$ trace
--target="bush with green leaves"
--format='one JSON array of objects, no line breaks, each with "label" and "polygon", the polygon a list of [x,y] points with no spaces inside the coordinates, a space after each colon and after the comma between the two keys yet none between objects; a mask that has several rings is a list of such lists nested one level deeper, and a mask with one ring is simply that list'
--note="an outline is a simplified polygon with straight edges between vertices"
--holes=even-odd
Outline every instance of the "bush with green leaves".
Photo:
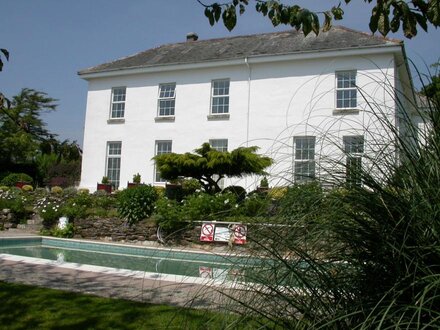
[{"label": "bush with green leaves", "polygon": [[50,228],[57,223],[59,218],[63,215],[63,209],[65,202],[62,198],[48,195],[50,196],[43,197],[37,200],[34,208],[38,213],[41,218],[42,218],[44,227]]},{"label": "bush with green leaves", "polygon": [[56,226],[48,233],[52,236],[62,238],[70,238],[74,237],[75,232],[73,223],[68,223],[65,228],[62,229],[57,226]]},{"label": "bush with green leaves", "polygon": [[2,179],[1,184],[1,185],[10,186],[15,186],[17,182],[25,182],[31,184],[33,181],[32,177],[24,173],[11,173]]},{"label": "bush with green leaves", "polygon": [[266,194],[252,193],[245,198],[240,205],[239,210],[242,215],[250,217],[265,217],[269,216],[269,212],[272,202],[272,200],[267,197]]},{"label": "bush with green leaves", "polygon": [[159,227],[167,232],[173,232],[181,229],[188,225],[190,220],[186,213],[185,209],[183,207],[183,201],[179,202],[165,197],[163,197],[158,199],[156,203],[155,210],[155,216],[156,223]]},{"label": "bush with green leaves", "polygon": [[148,217],[152,214],[154,209],[155,203],[158,197],[155,189],[150,185],[140,185],[130,189],[126,189],[117,194],[117,208],[119,213],[122,217],[126,218],[128,223],[131,224],[137,223],[139,221]]},{"label": "bush with green leaves", "polygon": [[14,216],[12,220],[15,224],[23,221],[31,215],[31,211],[26,208],[29,202],[28,194],[23,193],[20,189],[14,187],[6,191],[0,192],[0,209],[10,209]]},{"label": "bush with green leaves", "polygon": [[224,188],[222,192],[225,193],[233,193],[236,197],[237,202],[240,202],[244,200],[246,196],[246,189],[240,186],[229,186],[225,188]]}]

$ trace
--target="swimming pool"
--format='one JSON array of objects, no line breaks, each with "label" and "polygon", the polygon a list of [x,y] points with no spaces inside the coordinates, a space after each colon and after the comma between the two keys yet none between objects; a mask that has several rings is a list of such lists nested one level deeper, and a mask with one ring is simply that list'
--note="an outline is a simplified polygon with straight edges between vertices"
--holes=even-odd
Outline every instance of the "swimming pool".
[{"label": "swimming pool", "polygon": [[31,263],[53,265],[61,267],[131,276],[152,278],[171,281],[199,283],[206,282],[206,278],[213,280],[219,284],[227,282],[244,280],[246,269],[257,264],[259,260],[241,256],[162,248],[140,247],[106,243],[44,237],[25,237],[17,238],[0,238],[0,258]]}]

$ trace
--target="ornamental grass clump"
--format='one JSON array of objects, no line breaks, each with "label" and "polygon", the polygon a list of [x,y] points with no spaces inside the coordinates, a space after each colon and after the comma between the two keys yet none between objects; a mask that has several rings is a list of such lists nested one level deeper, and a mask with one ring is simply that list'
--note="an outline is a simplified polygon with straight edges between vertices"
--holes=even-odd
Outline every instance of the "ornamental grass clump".
[{"label": "ornamental grass clump", "polygon": [[[387,137],[375,135],[365,127],[371,146],[384,148],[376,159],[364,152],[361,166],[358,170],[356,182],[347,182],[338,174],[338,168],[344,173],[350,172],[345,158],[335,161],[330,172],[313,186],[292,187],[280,201],[281,215],[278,226],[266,226],[248,233],[248,240],[252,242],[254,256],[266,256],[257,267],[245,267],[247,282],[239,296],[225,290],[226,295],[237,303],[226,306],[244,316],[267,322],[278,328],[320,329],[440,329],[440,98],[434,97],[421,109],[410,100],[395,99],[400,107],[407,106],[413,108],[411,115],[417,114],[429,129],[422,130],[414,124],[407,112],[399,113],[399,129],[395,127],[394,119],[379,111],[382,107],[368,103],[369,110],[378,118],[374,125],[381,125]],[[399,95],[397,90],[389,88],[390,95]],[[329,134],[320,138],[335,141]],[[325,190],[321,186],[333,188]]]},{"label": "ornamental grass clump", "polygon": [[134,224],[138,222],[143,219],[148,218],[152,213],[154,209],[155,203],[158,197],[156,190],[150,185],[140,185],[130,189],[126,189],[117,194],[117,206],[118,212],[121,217],[125,218],[130,225]]}]

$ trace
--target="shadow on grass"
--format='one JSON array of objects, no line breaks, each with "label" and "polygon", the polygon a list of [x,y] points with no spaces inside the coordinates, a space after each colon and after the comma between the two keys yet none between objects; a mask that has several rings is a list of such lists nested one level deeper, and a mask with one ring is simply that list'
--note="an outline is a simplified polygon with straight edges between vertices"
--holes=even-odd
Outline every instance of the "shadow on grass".
[{"label": "shadow on grass", "polygon": [[225,316],[221,314],[201,310],[197,310],[161,305],[154,305],[118,299],[102,298],[93,296],[50,289],[0,282],[0,329],[7,329],[219,329],[224,328]]}]

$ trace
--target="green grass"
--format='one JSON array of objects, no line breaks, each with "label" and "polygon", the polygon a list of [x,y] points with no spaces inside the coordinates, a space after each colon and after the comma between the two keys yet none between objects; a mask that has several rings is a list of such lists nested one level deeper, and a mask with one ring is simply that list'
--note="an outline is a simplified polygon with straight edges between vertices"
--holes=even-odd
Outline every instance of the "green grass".
[{"label": "green grass", "polygon": [[[192,309],[142,303],[125,300],[105,298],[81,294],[17,284],[6,283],[0,281],[0,329],[55,329],[59,330],[64,329],[221,329],[225,328],[225,314]],[[229,325],[234,317],[229,315]],[[240,325],[240,329],[246,328]]]}]

